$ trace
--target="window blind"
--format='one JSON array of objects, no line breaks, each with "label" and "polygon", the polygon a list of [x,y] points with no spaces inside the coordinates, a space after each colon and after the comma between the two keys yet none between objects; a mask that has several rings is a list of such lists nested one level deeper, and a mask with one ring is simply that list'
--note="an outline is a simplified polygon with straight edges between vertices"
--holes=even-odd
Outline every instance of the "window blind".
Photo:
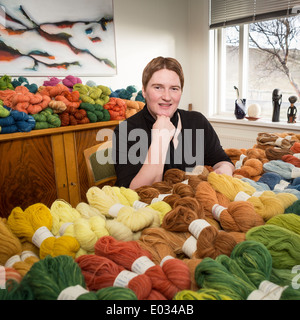
[{"label": "window blind", "polygon": [[241,24],[281,17],[300,14],[300,0],[210,0],[210,27],[211,29],[215,28]]}]

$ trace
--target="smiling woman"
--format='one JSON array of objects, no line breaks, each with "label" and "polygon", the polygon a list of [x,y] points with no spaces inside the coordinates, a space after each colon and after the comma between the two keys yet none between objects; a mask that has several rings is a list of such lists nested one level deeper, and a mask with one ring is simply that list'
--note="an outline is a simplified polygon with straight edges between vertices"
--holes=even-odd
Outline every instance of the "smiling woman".
[{"label": "smiling woman", "polygon": [[173,58],[157,57],[150,61],[145,68],[142,76],[143,86],[142,91],[147,103],[142,110],[121,123],[115,130],[113,138],[113,150],[117,180],[116,185],[127,187],[134,189],[144,185],[150,185],[163,179],[164,172],[171,168],[177,168],[186,171],[191,171],[196,165],[209,165],[218,173],[225,173],[232,175],[234,167],[221,146],[216,133],[208,121],[201,113],[193,111],[186,111],[178,108],[181,98],[184,81],[183,71],[179,62]]}]

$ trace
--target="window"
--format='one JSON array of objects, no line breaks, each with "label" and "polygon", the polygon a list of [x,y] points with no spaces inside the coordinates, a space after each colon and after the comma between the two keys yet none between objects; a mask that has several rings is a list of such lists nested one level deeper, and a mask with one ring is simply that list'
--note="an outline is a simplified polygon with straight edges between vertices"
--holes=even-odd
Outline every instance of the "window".
[{"label": "window", "polygon": [[[298,97],[296,104],[300,114],[300,10],[294,10],[298,6],[291,6],[294,1],[280,1],[280,6],[284,2],[288,5],[288,11],[274,10],[270,2],[274,2],[279,6],[278,1],[270,1],[266,12],[257,19],[257,15],[248,18],[251,0],[234,2],[238,10],[244,9],[246,13],[239,15],[229,10],[232,0],[211,0],[211,19],[216,19],[211,24],[212,34],[216,39],[213,43],[219,44],[215,48],[218,64],[215,74],[219,80],[214,91],[216,104],[215,109],[218,114],[234,114],[236,94],[235,85],[239,90],[240,98],[246,98],[246,105],[259,104],[261,108],[261,119],[272,120],[273,107],[272,102],[272,93],[274,89],[279,89],[282,95],[282,102],[280,112],[280,121],[287,121],[287,110],[290,104],[289,97],[294,95]],[[219,6],[225,4],[225,19],[221,17],[222,8]],[[259,6],[261,0],[254,0],[253,5]],[[214,8],[218,11],[218,15],[212,12]],[[246,7],[239,5],[239,3],[245,3]],[[230,11],[231,17],[226,13]],[[297,13],[291,15],[286,13]]]}]

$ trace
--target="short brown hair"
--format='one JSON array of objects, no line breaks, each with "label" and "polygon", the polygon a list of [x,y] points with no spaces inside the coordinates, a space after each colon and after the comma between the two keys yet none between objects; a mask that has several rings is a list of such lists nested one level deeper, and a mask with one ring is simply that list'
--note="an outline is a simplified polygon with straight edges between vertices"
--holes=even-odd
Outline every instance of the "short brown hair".
[{"label": "short brown hair", "polygon": [[183,89],[184,83],[184,76],[182,67],[178,61],[176,59],[168,57],[163,57],[159,56],[159,57],[153,59],[148,63],[144,69],[142,77],[142,84],[145,89],[152,76],[155,72],[160,70],[163,69],[167,69],[173,71],[177,73],[179,77],[181,85],[181,90]]}]

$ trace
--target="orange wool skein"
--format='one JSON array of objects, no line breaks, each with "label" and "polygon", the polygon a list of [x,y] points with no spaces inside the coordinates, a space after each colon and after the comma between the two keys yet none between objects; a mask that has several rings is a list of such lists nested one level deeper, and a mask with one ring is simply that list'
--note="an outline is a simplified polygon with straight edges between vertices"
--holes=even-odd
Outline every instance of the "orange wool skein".
[{"label": "orange wool skein", "polygon": [[224,230],[228,232],[232,231],[237,232],[245,232],[253,227],[264,224],[264,221],[261,216],[256,213],[254,207],[250,202],[244,201],[229,202],[226,206],[221,205],[218,201],[215,190],[212,187],[208,182],[201,182],[198,187],[196,191],[196,198],[201,202],[203,206],[207,211],[211,212],[211,216],[213,216],[216,220],[220,222],[221,226]]},{"label": "orange wool skein", "polygon": [[283,155],[281,159],[286,162],[290,163],[299,168],[300,166],[300,159],[299,159],[296,157],[292,155]]},{"label": "orange wool skein", "polygon": [[[122,285],[134,291],[137,296],[138,300],[143,300],[147,299],[150,294],[152,290],[152,283],[149,277],[143,274],[142,275],[138,275],[132,272],[130,272],[123,267],[117,264],[111,260],[105,257],[97,255],[92,254],[88,255],[83,255],[77,258],[75,261],[79,266],[84,277],[87,286],[90,291],[97,291],[103,288]],[[127,282],[121,279],[120,281],[116,281],[118,277],[122,277],[121,272],[129,277]]]},{"label": "orange wool skein", "polygon": [[[144,274],[150,277],[153,289],[158,291],[168,299],[172,299],[178,291],[188,288],[179,288],[168,279],[161,266],[155,265],[151,259],[151,256],[149,252],[141,248],[137,242],[133,241],[119,241],[110,236],[104,236],[97,241],[95,245],[95,254],[104,256],[127,269],[140,274]],[[180,271],[177,267],[178,275],[181,275]],[[186,282],[190,281],[189,276]],[[185,281],[176,281],[181,283]]]},{"label": "orange wool skein", "polygon": [[259,179],[259,178],[263,172],[263,163],[258,159],[249,159],[245,161],[243,165],[240,169],[236,169],[233,173],[234,176],[238,176],[239,175],[243,177],[255,180],[255,181]]},{"label": "orange wool skein", "polygon": [[71,255],[74,259],[77,252],[80,248],[79,242],[74,237],[68,236],[63,236],[56,238],[50,231],[52,228],[52,217],[50,209],[42,203],[37,203],[28,207],[24,211],[19,207],[15,207],[12,211],[7,220],[9,226],[14,234],[22,241],[28,241],[36,244],[36,246],[40,248],[40,258],[42,259],[49,255],[54,257],[60,255]]},{"label": "orange wool skein", "polygon": [[300,153],[300,142],[295,142],[290,148],[290,150],[294,153]]}]

